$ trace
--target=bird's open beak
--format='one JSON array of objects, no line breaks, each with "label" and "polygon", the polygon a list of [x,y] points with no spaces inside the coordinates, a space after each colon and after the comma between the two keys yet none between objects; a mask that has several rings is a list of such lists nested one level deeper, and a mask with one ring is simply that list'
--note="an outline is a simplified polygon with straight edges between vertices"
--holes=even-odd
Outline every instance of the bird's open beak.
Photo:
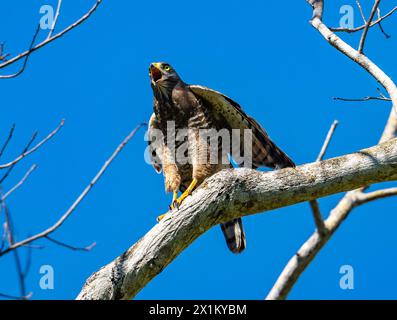
[{"label": "bird's open beak", "polygon": [[154,63],[150,65],[150,74],[153,81],[156,82],[162,78],[162,72],[161,72],[157,63]]}]

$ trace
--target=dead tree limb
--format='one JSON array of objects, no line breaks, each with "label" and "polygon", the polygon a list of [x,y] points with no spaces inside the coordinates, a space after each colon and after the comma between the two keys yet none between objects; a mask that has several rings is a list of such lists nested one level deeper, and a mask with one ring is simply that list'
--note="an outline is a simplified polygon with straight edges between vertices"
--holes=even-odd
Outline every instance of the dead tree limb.
[{"label": "dead tree limb", "polygon": [[[326,236],[322,236],[316,230],[312,235],[289,261],[281,273],[266,299],[271,300],[278,300],[286,298],[299,277],[346,218],[355,207],[369,201],[375,200],[376,198],[364,193],[366,185],[349,192],[348,192],[331,212],[325,222],[325,224],[329,232]],[[313,17],[311,21],[312,26],[320,33],[329,44],[358,64],[374,77],[386,90],[390,96],[392,103],[392,109],[384,130],[380,140],[380,144],[395,137],[397,130],[397,87],[389,76],[367,57],[362,53],[350,46],[334,33],[324,24],[322,20],[324,5],[323,0],[306,0],[313,7]],[[384,189],[383,194],[391,197],[394,193]],[[380,3],[376,0],[375,5]]]},{"label": "dead tree limb", "polygon": [[[366,186],[370,184],[397,179],[397,138],[377,146],[351,154],[328,160],[270,172],[261,172],[249,169],[224,170],[206,180],[182,205],[179,210],[175,210],[154,227],[139,241],[119,257],[93,274],[85,284],[77,299],[131,299],[151,280],[178,256],[188,245],[213,226],[241,216],[262,212]],[[325,225],[331,232],[334,225],[333,219],[328,219]]]}]

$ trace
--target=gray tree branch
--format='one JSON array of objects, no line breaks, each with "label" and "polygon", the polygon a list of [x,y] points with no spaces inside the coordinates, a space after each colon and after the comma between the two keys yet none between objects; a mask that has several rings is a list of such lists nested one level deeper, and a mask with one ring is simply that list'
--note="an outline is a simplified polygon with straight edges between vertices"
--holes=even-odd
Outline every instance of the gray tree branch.
[{"label": "gray tree branch", "polygon": [[[289,261],[281,273],[266,299],[270,300],[281,299],[285,299],[302,273],[307,267],[354,208],[366,202],[378,199],[381,192],[377,194],[368,195],[364,194],[365,187],[364,186],[355,190],[348,192],[331,212],[325,223],[329,232],[324,236],[315,231],[309,239],[305,242],[294,256]],[[313,18],[310,23],[324,38],[328,42],[335,48],[358,64],[376,79],[387,91],[391,98],[393,106],[389,117],[382,135],[380,139],[380,143],[387,141],[395,137],[397,130],[397,87],[389,76],[367,57],[350,46],[328,28],[322,21],[324,6],[323,0],[306,0],[313,7]],[[393,191],[386,189],[383,193],[383,197],[394,195]]]},{"label": "gray tree branch", "polygon": [[[351,154],[328,160],[270,172],[261,172],[249,169],[224,170],[206,180],[182,205],[179,210],[174,211],[156,225],[142,238],[138,242],[116,259],[93,274],[86,282],[77,299],[131,299],[150,281],[178,256],[187,246],[213,226],[241,216],[263,212],[326,196],[367,186],[379,182],[397,180],[397,138],[377,146]],[[335,220],[339,218],[337,212],[325,220],[325,226],[329,231],[324,239],[330,237],[336,225]],[[324,240],[315,237],[311,241],[318,242],[317,246],[322,246]]]}]

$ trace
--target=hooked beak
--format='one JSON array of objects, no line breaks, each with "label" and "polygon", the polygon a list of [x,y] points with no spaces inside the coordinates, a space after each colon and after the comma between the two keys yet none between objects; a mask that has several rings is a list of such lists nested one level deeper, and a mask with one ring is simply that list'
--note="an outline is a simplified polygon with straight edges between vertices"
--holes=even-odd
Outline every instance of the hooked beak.
[{"label": "hooked beak", "polygon": [[150,74],[153,81],[156,82],[162,78],[162,73],[157,64],[158,63],[154,63],[150,65]]}]

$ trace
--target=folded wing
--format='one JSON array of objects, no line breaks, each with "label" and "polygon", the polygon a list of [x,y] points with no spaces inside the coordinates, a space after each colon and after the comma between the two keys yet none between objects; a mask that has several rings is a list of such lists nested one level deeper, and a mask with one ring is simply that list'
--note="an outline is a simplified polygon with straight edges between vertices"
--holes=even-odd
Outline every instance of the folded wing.
[{"label": "folded wing", "polygon": [[[230,129],[239,129],[240,139],[240,150],[252,152],[252,167],[267,167],[279,169],[287,167],[295,167],[294,162],[279,148],[275,144],[263,128],[252,118],[247,115],[242,109],[239,104],[221,93],[206,87],[191,84],[190,88],[196,96],[202,100],[207,108],[211,108],[211,111],[215,119],[221,123],[220,127],[226,127]],[[252,133],[252,146],[244,145],[244,129],[250,129]],[[241,166],[248,166],[244,162]]]}]

